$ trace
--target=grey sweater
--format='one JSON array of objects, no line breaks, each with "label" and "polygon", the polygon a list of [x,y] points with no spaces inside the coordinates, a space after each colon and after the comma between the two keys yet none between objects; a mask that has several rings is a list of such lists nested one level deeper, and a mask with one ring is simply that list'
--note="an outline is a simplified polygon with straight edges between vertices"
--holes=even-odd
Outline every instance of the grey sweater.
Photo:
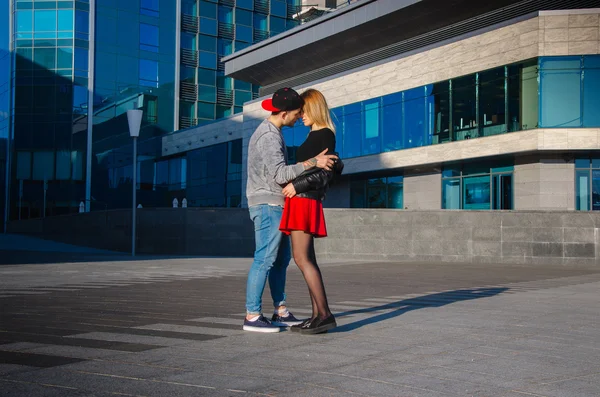
[{"label": "grey sweater", "polygon": [[284,205],[285,199],[282,193],[282,189],[286,184],[294,179],[304,171],[304,164],[287,165],[287,149],[281,131],[266,119],[257,128],[249,141],[247,164],[248,176],[246,192],[249,207],[260,204]]}]

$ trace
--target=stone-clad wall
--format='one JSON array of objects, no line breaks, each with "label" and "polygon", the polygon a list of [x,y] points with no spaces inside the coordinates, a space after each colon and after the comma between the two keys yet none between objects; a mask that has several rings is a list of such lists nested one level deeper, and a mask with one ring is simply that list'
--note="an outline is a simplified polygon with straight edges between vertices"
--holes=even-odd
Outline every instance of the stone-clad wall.
[{"label": "stone-clad wall", "polygon": [[[329,237],[315,241],[319,259],[369,261],[375,260],[404,261],[455,262],[586,265],[600,264],[600,213],[587,212],[527,211],[426,211],[392,210],[325,209]],[[138,253],[151,254],[231,256],[252,257],[254,249],[254,230],[246,209],[178,209],[140,209],[138,215]],[[27,234],[57,241],[99,248],[129,252],[131,239],[130,210],[119,210],[52,217],[9,223],[9,232]]]},{"label": "stone-clad wall", "polygon": [[316,246],[319,257],[328,259],[359,260],[424,261],[496,263],[587,265],[600,263],[600,213],[590,213],[526,211],[454,211],[448,210],[430,211],[372,210],[327,209],[325,213],[329,237],[317,240]]}]

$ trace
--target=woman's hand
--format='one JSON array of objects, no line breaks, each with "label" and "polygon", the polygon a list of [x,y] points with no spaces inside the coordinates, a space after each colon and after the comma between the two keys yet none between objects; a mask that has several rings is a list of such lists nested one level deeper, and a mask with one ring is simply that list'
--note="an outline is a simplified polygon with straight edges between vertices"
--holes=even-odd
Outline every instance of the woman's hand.
[{"label": "woman's hand", "polygon": [[288,198],[291,198],[295,196],[296,194],[295,188],[294,187],[292,183],[288,183],[288,184],[282,191],[283,195]]}]

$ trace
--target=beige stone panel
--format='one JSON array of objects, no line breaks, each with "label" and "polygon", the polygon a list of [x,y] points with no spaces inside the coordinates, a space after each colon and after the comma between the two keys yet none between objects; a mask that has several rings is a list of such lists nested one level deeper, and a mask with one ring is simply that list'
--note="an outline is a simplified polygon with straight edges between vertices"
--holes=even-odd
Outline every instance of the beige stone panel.
[{"label": "beige stone panel", "polygon": [[568,49],[568,55],[598,54],[598,41],[581,41],[577,42],[569,42]]},{"label": "beige stone panel", "polygon": [[566,194],[550,194],[548,195],[540,195],[539,200],[539,209],[552,210],[564,210],[568,205],[568,199]]},{"label": "beige stone panel", "polygon": [[540,134],[543,138],[543,142],[540,148],[545,150],[560,149],[567,149],[569,140],[567,130],[557,129],[543,129],[545,130],[540,130]]},{"label": "beige stone panel", "polygon": [[569,37],[569,29],[565,28],[551,29],[546,28],[544,33],[544,40],[546,43],[557,42],[564,42],[568,41]]},{"label": "beige stone panel", "polygon": [[598,39],[599,30],[597,26],[593,27],[577,28],[568,28],[568,38],[570,42],[575,41],[597,41]]},{"label": "beige stone panel", "polygon": [[568,24],[569,28],[574,27],[598,27],[600,19],[598,14],[582,14],[580,15],[569,15],[568,20]]},{"label": "beige stone panel", "polygon": [[551,56],[566,55],[568,55],[569,50],[568,46],[569,42],[551,43],[546,42],[545,44],[544,42],[544,53],[539,55]]},{"label": "beige stone panel", "polygon": [[544,29],[564,28],[567,28],[569,25],[569,15],[550,15],[544,17],[545,23]]},{"label": "beige stone panel", "polygon": [[540,30],[546,29],[545,28],[545,18],[544,16],[540,16],[537,18],[538,24],[538,26]]},{"label": "beige stone panel", "polygon": [[520,195],[518,191],[515,189],[515,195],[514,210],[533,210],[538,209],[539,205],[539,196],[528,195],[526,196]]},{"label": "beige stone panel", "polygon": [[539,31],[536,30],[534,31],[522,34],[519,37],[519,46],[522,47],[534,44],[538,44],[540,40],[539,35],[540,37]]},{"label": "beige stone panel", "polygon": [[564,192],[569,192],[569,193],[573,192],[574,186],[573,179],[573,175],[570,181],[563,181],[553,180],[545,181],[540,184],[540,194],[544,195],[561,195],[566,193]]},{"label": "beige stone panel", "polygon": [[594,129],[572,129],[568,131],[568,145],[569,149],[599,149],[598,140],[598,131]]}]

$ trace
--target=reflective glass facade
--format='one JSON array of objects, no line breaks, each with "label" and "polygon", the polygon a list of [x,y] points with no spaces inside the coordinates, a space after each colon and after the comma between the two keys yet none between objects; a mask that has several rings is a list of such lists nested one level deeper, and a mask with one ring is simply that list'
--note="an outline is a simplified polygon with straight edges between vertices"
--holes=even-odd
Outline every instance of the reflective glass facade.
[{"label": "reflective glass facade", "polygon": [[506,66],[379,97],[331,109],[337,128],[338,150],[344,158],[350,158],[442,143],[495,135],[515,131],[537,128],[538,106],[538,67],[535,61]]},{"label": "reflective glass facade", "polygon": [[387,176],[373,176],[368,177],[364,176],[358,177],[352,177],[350,183],[350,208],[386,208],[403,209],[403,176],[399,175]]},{"label": "reflective glass facade", "polygon": [[10,64],[11,60],[10,51],[9,27],[10,21],[9,4],[8,0],[0,0],[0,10],[4,10],[4,12],[0,11],[0,26],[4,27],[0,32],[0,227],[3,231],[5,217],[6,181],[8,151],[9,127],[10,97],[9,80],[10,82]]},{"label": "reflective glass facade", "polygon": [[509,210],[514,208],[513,199],[513,166],[501,163],[492,164],[484,162],[445,167],[442,171],[442,209],[487,210]]},{"label": "reflective glass facade", "polygon": [[258,86],[224,76],[224,67],[221,58],[296,26],[298,22],[292,19],[300,4],[301,0],[182,0],[181,64],[180,69],[181,91],[181,99],[179,111],[179,128],[185,128],[195,125],[200,125],[241,112],[244,103],[258,97]]},{"label": "reflective glass facade", "polygon": [[541,58],[539,63],[540,71],[540,126],[544,128],[591,127],[600,127],[600,55],[586,55],[581,56],[547,57]]},{"label": "reflective glass facade", "polygon": [[85,164],[87,141],[89,49],[89,1],[24,1],[11,1],[11,14],[13,18],[12,40],[14,48],[14,60],[11,84],[14,91],[13,113],[13,131],[14,137],[11,160],[11,182],[10,195],[12,219],[36,217],[66,213],[77,207],[80,201],[85,199]]},{"label": "reflective glass facade", "polygon": [[[168,0],[97,0],[95,13],[94,100],[91,209],[120,208],[131,206],[132,158],[132,149],[128,126],[126,111],[135,108],[142,109],[144,113],[138,144],[138,201],[145,207],[157,202],[158,193],[148,187],[153,184],[155,173],[153,162],[161,156],[161,136],[172,132],[176,127],[175,119],[176,101],[175,95],[176,67],[177,11],[175,2]],[[161,205],[165,206],[170,203],[166,201]]]},{"label": "reflective glass facade", "polygon": [[582,157],[575,160],[575,209],[582,211],[596,211],[600,210],[600,157],[593,157]]}]

